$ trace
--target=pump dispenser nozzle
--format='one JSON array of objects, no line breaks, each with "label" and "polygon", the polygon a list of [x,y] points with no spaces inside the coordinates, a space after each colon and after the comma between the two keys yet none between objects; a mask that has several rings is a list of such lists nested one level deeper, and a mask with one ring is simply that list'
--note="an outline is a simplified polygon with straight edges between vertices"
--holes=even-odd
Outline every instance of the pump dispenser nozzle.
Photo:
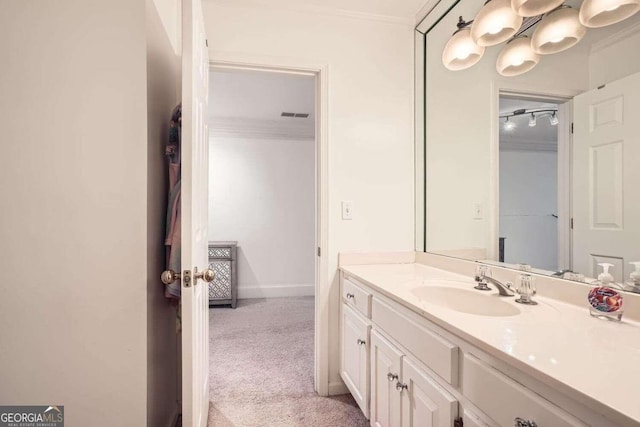
[{"label": "pump dispenser nozzle", "polygon": [[602,267],[603,271],[603,272],[598,275],[598,279],[602,284],[606,284],[611,283],[614,281],[614,277],[609,273],[609,268],[614,266],[613,264],[607,263],[599,263],[598,265]]}]

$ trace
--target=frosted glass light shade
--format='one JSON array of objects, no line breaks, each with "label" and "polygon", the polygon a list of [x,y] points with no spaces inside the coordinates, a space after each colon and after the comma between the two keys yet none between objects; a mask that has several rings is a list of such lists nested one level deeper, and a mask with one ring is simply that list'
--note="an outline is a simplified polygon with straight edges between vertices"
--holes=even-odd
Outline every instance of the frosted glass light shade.
[{"label": "frosted glass light shade", "polygon": [[471,35],[475,43],[483,47],[496,45],[507,40],[513,36],[522,25],[523,18],[514,11],[511,6],[511,0],[492,0],[486,3],[475,18],[471,27]]},{"label": "frosted glass light shade", "polygon": [[634,15],[640,8],[640,0],[585,0],[580,9],[579,15],[580,21],[585,27],[596,28],[614,24]]},{"label": "frosted glass light shade", "polygon": [[578,11],[572,8],[566,7],[554,11],[545,16],[540,22],[532,35],[531,44],[532,49],[537,53],[542,54],[552,54],[566,50],[578,43],[584,36],[587,29],[580,22],[578,15]]},{"label": "frosted glass light shade", "polygon": [[541,15],[554,9],[563,4],[564,0],[511,0],[512,7],[520,16],[529,17]]},{"label": "frosted glass light shade", "polygon": [[447,69],[455,71],[469,68],[478,62],[484,54],[484,47],[480,47],[472,40],[469,28],[463,28],[456,32],[449,40],[445,46],[442,57],[443,64]]},{"label": "frosted glass light shade", "polygon": [[538,64],[541,56],[532,50],[529,37],[519,37],[509,42],[502,50],[497,59],[496,66],[497,72],[503,76],[510,77],[519,75],[528,72]]}]

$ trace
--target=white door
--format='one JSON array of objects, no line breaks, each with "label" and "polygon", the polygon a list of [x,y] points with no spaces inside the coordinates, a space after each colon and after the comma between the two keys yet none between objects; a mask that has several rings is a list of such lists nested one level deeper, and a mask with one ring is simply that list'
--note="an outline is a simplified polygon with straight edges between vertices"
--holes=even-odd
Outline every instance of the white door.
[{"label": "white door", "polygon": [[374,330],[371,333],[371,406],[371,426],[376,427],[399,427],[401,418],[401,393],[396,387],[402,377],[401,367],[403,354],[395,347]]},{"label": "white door", "polygon": [[640,155],[640,72],[608,84],[604,87],[586,92],[576,97],[574,103],[573,174],[573,216],[574,220],[573,243],[574,270],[591,277],[597,277],[597,263],[604,262],[613,264],[612,274],[619,283],[630,274],[629,261],[640,261],[640,198],[637,193],[640,180],[640,169],[638,161]]},{"label": "white door", "polygon": [[[206,121],[208,86],[208,58],[205,33],[200,0],[182,0],[182,123],[181,158],[181,266],[183,271],[181,297],[182,341],[182,422],[184,426],[193,427],[207,426],[209,391],[208,306],[207,282],[196,278],[196,269],[202,273],[207,268],[208,174],[208,133]],[[190,270],[192,275],[190,284],[184,273]]]},{"label": "white door", "polygon": [[341,346],[342,344],[341,376],[356,401],[364,414],[368,419],[369,415],[369,335],[370,325],[359,315],[353,310],[345,304],[342,304],[342,329],[341,333],[342,339]]},{"label": "white door", "polygon": [[444,389],[437,384],[429,375],[405,357],[403,361],[402,374],[402,382],[405,388],[402,392],[402,427],[451,427],[458,416],[458,401]]}]

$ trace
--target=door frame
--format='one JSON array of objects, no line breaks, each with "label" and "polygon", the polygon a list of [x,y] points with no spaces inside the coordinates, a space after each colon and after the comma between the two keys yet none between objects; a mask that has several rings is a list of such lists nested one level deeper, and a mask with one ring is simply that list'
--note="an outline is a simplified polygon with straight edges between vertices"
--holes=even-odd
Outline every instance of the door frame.
[{"label": "door frame", "polygon": [[246,70],[315,76],[316,80],[315,95],[316,117],[315,144],[316,184],[316,241],[317,251],[315,270],[314,361],[314,389],[321,396],[329,396],[329,297],[328,232],[329,175],[328,168],[328,64],[308,62],[308,60],[210,51],[209,70],[222,69]]},{"label": "door frame", "polygon": [[[558,144],[557,159],[558,168],[557,185],[558,237],[558,269],[571,268],[571,249],[572,245],[570,223],[572,204],[571,196],[572,156],[572,143],[571,124],[573,120],[573,112],[572,108],[574,94],[545,94],[515,89],[499,88],[493,100],[492,111],[494,118],[499,116],[499,100],[502,96],[541,102],[548,102],[558,104],[558,113],[559,119],[557,143]],[[492,121],[491,158],[490,191],[490,219],[491,223],[489,228],[490,240],[487,244],[489,259],[498,259],[498,242],[500,226],[499,221],[500,204],[499,191],[500,151],[499,120]]]}]

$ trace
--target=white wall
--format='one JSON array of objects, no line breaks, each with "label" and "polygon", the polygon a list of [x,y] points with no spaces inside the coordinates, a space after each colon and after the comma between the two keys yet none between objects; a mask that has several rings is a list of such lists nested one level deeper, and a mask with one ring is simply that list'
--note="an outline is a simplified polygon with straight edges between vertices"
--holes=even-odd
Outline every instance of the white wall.
[{"label": "white wall", "polygon": [[614,81],[640,71],[640,55],[636,54],[640,41],[640,23],[638,23],[619,34],[594,46],[589,57],[589,66],[590,88],[593,89],[600,85]]},{"label": "white wall", "polygon": [[[226,54],[238,54],[273,62],[282,61],[324,64],[328,65],[329,95],[329,248],[324,248],[328,257],[330,282],[320,284],[331,288],[329,307],[321,306],[320,310],[329,314],[330,384],[339,386],[339,360],[338,319],[339,297],[337,267],[338,251],[359,250],[412,250],[414,238],[413,195],[414,182],[413,165],[413,29],[411,25],[389,21],[264,8],[249,8],[217,5],[206,1],[204,10],[211,58]],[[341,221],[340,200],[352,200],[354,204],[354,220]]]},{"label": "white wall", "polygon": [[315,140],[284,140],[237,137],[215,137],[215,131],[210,143],[209,240],[238,240],[238,298],[251,298],[314,295],[315,267]]},{"label": "white wall", "polygon": [[[456,28],[459,15],[471,20],[482,6],[477,2],[461,2],[428,34],[426,57],[427,65],[426,132],[427,210],[426,227],[428,251],[474,248],[490,248],[492,244],[497,248],[497,206],[497,159],[498,155],[497,138],[498,94],[500,90],[520,91],[526,93],[573,96],[588,89],[588,50],[579,45],[561,54],[544,56],[538,66],[528,73],[517,77],[505,78],[496,73],[495,64],[502,45],[487,48],[482,59],[472,68],[455,72],[447,70],[442,63],[442,54],[445,44]],[[474,204],[481,204],[483,219],[475,219]]]},{"label": "white wall", "polygon": [[[157,21],[144,25],[148,17],[145,1],[118,0],[107,2],[79,0],[57,1],[1,1],[0,46],[4,61],[0,73],[0,113],[7,119],[3,124],[2,152],[6,162],[0,170],[0,206],[2,210],[0,268],[7,279],[0,301],[0,403],[5,404],[64,404],[67,425],[115,426],[167,425],[169,419],[159,417],[171,411],[169,381],[165,382],[159,376],[175,374],[158,368],[172,364],[163,359],[171,346],[174,322],[166,322],[165,314],[172,317],[165,301],[158,300],[162,290],[157,275],[162,264],[161,249],[161,206],[166,189],[161,166],[149,163],[161,158],[159,142],[148,140],[159,132],[151,123],[147,109],[148,98],[165,106],[175,95],[175,87],[162,94],[147,84],[147,52],[147,30],[157,35]],[[148,333],[171,323],[171,332],[156,330],[148,345]],[[165,70],[154,69],[156,83],[166,77]],[[148,418],[148,404],[160,413]],[[148,321],[163,320],[150,326]]]},{"label": "white wall", "polygon": [[500,237],[506,237],[505,246],[505,262],[513,264],[526,263],[541,269],[556,271],[558,260],[558,220],[550,215],[557,214],[557,151],[540,151],[508,150],[500,149]]}]

